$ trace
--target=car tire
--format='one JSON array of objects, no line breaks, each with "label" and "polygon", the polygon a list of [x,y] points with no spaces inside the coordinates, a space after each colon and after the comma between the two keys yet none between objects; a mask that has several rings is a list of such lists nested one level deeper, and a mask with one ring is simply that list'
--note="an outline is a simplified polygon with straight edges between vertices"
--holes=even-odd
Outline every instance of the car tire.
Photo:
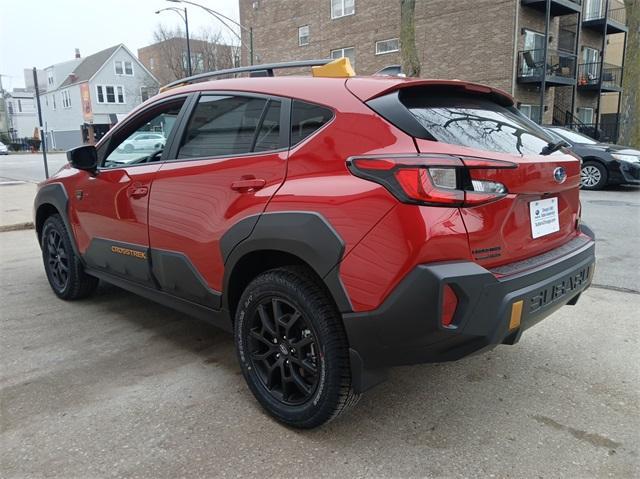
[{"label": "car tire", "polygon": [[360,396],[353,391],[352,386],[347,339],[339,312],[322,284],[310,271],[302,267],[286,267],[268,271],[255,278],[244,291],[237,309],[234,325],[236,348],[243,375],[250,389],[263,408],[277,420],[291,427],[307,429],[319,426],[335,418],[356,404]]},{"label": "car tire", "polygon": [[88,296],[96,290],[99,280],[85,273],[81,261],[74,252],[69,234],[60,216],[56,214],[49,217],[44,221],[41,238],[41,246],[45,271],[50,285],[55,294],[61,299],[70,300],[80,299]]},{"label": "car tire", "polygon": [[608,179],[608,173],[605,167],[601,163],[594,161],[585,161],[581,168],[581,188],[587,190],[601,190],[607,185]]}]

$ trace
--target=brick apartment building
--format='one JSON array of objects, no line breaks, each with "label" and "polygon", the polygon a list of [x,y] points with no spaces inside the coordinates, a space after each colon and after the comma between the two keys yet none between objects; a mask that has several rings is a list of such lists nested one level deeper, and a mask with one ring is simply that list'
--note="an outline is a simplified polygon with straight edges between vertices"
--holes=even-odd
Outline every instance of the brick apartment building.
[{"label": "brick apartment building", "polygon": [[[138,58],[145,66],[159,81],[163,85],[184,77],[188,76],[187,46],[185,37],[173,37],[138,49]],[[192,70],[193,74],[233,67],[239,62],[238,55],[238,48],[232,45],[220,44],[192,38],[189,42],[191,53]]]},{"label": "brick apartment building", "polygon": [[[421,77],[454,78],[488,84],[505,90],[514,95],[521,110],[535,121],[575,126],[589,134],[606,126],[608,136],[617,135],[617,108],[612,112],[612,105],[619,105],[627,27],[622,0],[481,0],[480,0],[418,0],[416,4],[415,23],[417,48],[422,65]],[[387,0],[239,0],[241,24],[253,28],[255,63],[347,56],[351,59],[358,74],[369,75],[387,66],[400,64],[400,2]],[[607,54],[609,42],[617,44],[617,55]],[[243,64],[247,63],[246,48],[243,52]],[[607,116],[601,105],[608,105]],[[245,34],[244,43],[249,44]],[[545,68],[545,45],[547,51]]]}]

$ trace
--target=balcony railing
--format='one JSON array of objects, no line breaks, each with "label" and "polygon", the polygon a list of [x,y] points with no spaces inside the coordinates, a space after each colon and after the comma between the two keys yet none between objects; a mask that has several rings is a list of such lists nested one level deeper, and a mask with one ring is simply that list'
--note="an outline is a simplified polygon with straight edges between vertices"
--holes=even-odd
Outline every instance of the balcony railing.
[{"label": "balcony railing", "polygon": [[584,26],[598,30],[606,26],[606,33],[611,34],[625,32],[628,28],[626,24],[626,11],[625,7],[610,8],[606,10],[604,1],[593,2],[588,5],[584,12],[583,21]]},{"label": "balcony railing", "polygon": [[519,52],[519,68],[518,77],[524,81],[541,81],[544,75],[546,74],[547,81],[569,84],[575,79],[576,71],[576,55],[568,52],[548,49],[547,54],[546,69],[544,59],[544,49],[536,49],[534,50],[525,50]]},{"label": "balcony railing", "polygon": [[[580,64],[578,70],[578,86],[592,89],[599,88],[601,65],[599,61],[594,63],[588,63]],[[605,63],[602,67],[602,88],[606,90],[619,90],[622,86],[622,67]]]}]

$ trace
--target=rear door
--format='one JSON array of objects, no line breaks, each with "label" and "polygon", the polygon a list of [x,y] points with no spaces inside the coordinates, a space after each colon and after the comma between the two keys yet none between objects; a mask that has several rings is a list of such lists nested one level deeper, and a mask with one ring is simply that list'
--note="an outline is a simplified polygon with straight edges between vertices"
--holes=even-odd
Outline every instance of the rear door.
[{"label": "rear door", "polygon": [[445,153],[462,157],[464,162],[471,164],[474,158],[506,161],[515,164],[515,168],[471,169],[471,180],[487,180],[504,184],[508,193],[506,197],[493,203],[461,209],[472,253],[477,262],[487,267],[500,265],[543,253],[565,243],[577,235],[577,221],[580,207],[579,198],[580,171],[579,160],[560,151],[547,155],[540,154],[552,138],[512,107],[499,104],[486,95],[440,91],[438,95],[430,94],[429,89],[417,89],[400,94],[401,101],[431,136],[434,140],[416,139],[420,153]]},{"label": "rear door", "polygon": [[149,209],[149,233],[153,262],[153,271],[163,291],[211,307],[218,308],[224,268],[220,245],[221,237],[238,221],[247,218],[245,233],[249,234],[258,217],[285,178],[289,138],[290,100],[250,94],[221,92],[200,95],[179,140],[171,149],[171,157],[157,172],[151,195]]}]

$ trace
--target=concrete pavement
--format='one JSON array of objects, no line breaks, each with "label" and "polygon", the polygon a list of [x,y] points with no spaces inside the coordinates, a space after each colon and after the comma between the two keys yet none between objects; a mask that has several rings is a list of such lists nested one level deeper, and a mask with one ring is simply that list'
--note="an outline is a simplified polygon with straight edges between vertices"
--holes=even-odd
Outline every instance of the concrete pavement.
[{"label": "concrete pavement", "polygon": [[0,233],[0,330],[0,467],[3,477],[140,477],[144,478],[277,476],[298,477],[436,477],[636,477],[640,473],[639,342],[636,317],[640,304],[640,295],[595,288],[587,292],[576,307],[567,307],[527,332],[517,346],[501,346],[492,352],[455,363],[394,369],[388,381],[367,393],[352,413],[320,430],[300,432],[281,427],[262,412],[248,390],[238,369],[231,337],[207,325],[113,287],[103,286],[92,299],[71,303],[56,299],[46,281],[33,231]]}]

